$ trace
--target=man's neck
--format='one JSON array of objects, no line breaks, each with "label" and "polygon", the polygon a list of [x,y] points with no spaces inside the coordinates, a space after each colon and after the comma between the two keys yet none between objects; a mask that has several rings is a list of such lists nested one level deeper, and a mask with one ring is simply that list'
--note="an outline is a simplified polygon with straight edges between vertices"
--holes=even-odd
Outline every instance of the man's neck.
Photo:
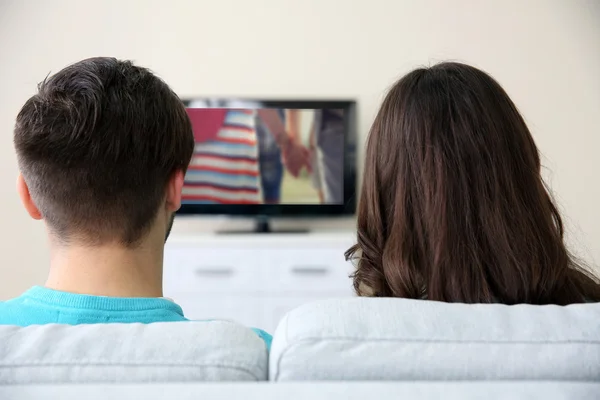
[{"label": "man's neck", "polygon": [[159,246],[142,245],[132,250],[115,244],[95,247],[83,246],[52,246],[50,272],[45,286],[51,289],[74,293],[91,295],[117,297],[162,297],[162,273],[163,247]]}]

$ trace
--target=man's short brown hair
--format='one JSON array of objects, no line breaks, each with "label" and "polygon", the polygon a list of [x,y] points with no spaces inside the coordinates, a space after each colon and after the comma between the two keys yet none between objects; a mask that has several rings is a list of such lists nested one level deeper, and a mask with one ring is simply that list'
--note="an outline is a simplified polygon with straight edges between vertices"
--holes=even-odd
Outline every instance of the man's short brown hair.
[{"label": "man's short brown hair", "polygon": [[192,156],[194,145],[192,129],[183,104],[166,83],[144,68],[112,58],[91,58],[69,66],[39,84],[37,93],[26,102],[17,117],[14,133],[14,139],[20,170],[29,188],[33,200],[51,229],[64,241],[75,237],[93,244],[117,241],[129,246],[135,245],[151,226],[165,197],[166,184],[177,170],[186,170]]}]

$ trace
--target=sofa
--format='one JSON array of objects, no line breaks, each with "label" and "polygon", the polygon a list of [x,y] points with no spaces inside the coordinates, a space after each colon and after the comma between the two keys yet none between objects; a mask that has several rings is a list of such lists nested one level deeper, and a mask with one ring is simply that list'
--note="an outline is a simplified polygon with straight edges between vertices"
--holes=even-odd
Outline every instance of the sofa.
[{"label": "sofa", "polygon": [[0,326],[0,399],[49,398],[71,399],[116,398],[189,398],[332,399],[369,398],[450,399],[487,398],[600,399],[600,303],[559,306],[452,304],[418,300],[375,298],[351,298],[307,304],[289,312],[281,321],[275,333],[270,354],[262,340],[246,327],[225,321],[156,323],[152,324],[54,325],[22,327]]}]

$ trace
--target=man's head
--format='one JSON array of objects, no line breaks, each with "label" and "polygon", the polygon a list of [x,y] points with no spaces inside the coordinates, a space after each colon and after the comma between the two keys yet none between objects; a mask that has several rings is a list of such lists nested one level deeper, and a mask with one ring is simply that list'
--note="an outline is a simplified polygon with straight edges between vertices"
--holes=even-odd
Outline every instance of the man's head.
[{"label": "man's head", "polygon": [[21,174],[18,181],[18,189],[26,209],[32,217],[45,220],[52,234],[62,242],[69,243],[75,241],[91,245],[118,243],[131,247],[136,246],[159,220],[167,236],[173,214],[180,206],[184,174],[193,153],[194,143],[192,129],[183,104],[165,83],[146,69],[112,58],[91,58],[67,67],[40,84],[38,92],[25,103],[16,120],[14,139]]}]

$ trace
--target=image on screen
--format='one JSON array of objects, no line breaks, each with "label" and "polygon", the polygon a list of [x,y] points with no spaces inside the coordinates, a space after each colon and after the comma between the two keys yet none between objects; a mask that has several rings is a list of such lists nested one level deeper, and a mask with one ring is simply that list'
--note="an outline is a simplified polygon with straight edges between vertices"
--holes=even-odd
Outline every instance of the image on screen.
[{"label": "image on screen", "polygon": [[257,104],[230,101],[226,104],[214,104],[206,100],[188,102],[187,109],[194,133],[195,149],[184,181],[183,204],[327,204],[338,205],[344,203],[344,146],[345,126],[344,109],[294,109],[264,108]]}]

